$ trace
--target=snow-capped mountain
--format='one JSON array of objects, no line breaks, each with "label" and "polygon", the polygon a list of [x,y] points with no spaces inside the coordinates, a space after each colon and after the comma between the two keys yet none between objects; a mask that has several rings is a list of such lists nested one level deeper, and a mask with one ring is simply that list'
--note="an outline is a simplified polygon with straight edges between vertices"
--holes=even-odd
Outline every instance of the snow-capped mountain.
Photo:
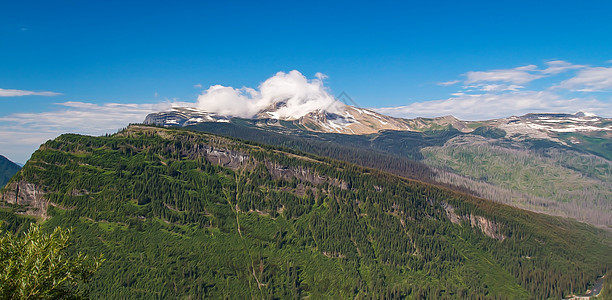
[{"label": "snow-capped mountain", "polygon": [[505,127],[514,126],[518,126],[523,129],[528,128],[553,132],[578,132],[601,131],[608,131],[612,130],[612,124],[609,119],[605,119],[589,113],[579,112],[574,114],[529,114],[519,117],[513,117],[502,119],[500,123],[505,123]]},{"label": "snow-capped mountain", "polygon": [[410,128],[404,119],[395,118],[380,114],[370,110],[358,108],[346,105],[342,109],[342,114],[331,113],[320,110],[313,111],[298,119],[295,122],[307,129],[312,131],[323,132],[328,132],[348,134],[369,134],[384,130],[410,130]]},{"label": "snow-capped mountain", "polygon": [[519,140],[526,138],[547,139],[557,142],[561,142],[558,138],[559,134],[570,133],[597,134],[604,137],[612,138],[612,119],[599,117],[593,114],[582,112],[578,112],[574,114],[564,114],[546,113],[528,114],[521,116],[515,116],[483,122],[487,125],[504,130],[508,138]]},{"label": "snow-capped mountain", "polygon": [[173,107],[171,111],[154,113],[147,115],[144,121],[145,124],[153,124],[167,127],[174,126],[182,127],[204,122],[229,122],[230,118],[207,112],[195,108],[185,107]]},{"label": "snow-capped mountain", "polygon": [[[340,105],[334,109],[337,112],[330,112],[319,109],[309,112],[298,118],[279,118],[274,109],[269,108],[257,114],[256,119],[263,120],[276,120],[291,121],[296,125],[310,131],[319,132],[351,134],[366,134],[375,133],[382,130],[410,130],[407,120],[383,115],[367,109],[363,109],[345,105]],[[163,126],[188,126],[203,122],[229,122],[232,117],[222,116],[194,108],[176,107],[169,111],[149,114],[144,121],[145,124],[153,124]],[[267,122],[271,124],[275,122]]]},{"label": "snow-capped mountain", "polygon": [[[560,133],[588,133],[599,132],[605,136],[612,136],[612,119],[603,118],[592,114],[581,112],[572,114],[539,113],[482,121],[463,121],[451,116],[432,118],[424,118],[406,119],[391,117],[369,110],[342,104],[334,107],[333,112],[318,109],[309,112],[298,118],[279,117],[276,111],[280,106],[270,107],[258,113],[253,119],[263,120],[263,124],[281,126],[278,120],[288,121],[299,127],[313,132],[336,133],[356,135],[371,134],[385,130],[408,131],[421,131],[441,130],[453,128],[464,133],[469,133],[482,126],[498,128],[506,132],[506,137],[518,140],[525,138],[547,139],[559,142],[556,136]],[[181,107],[176,107],[169,111],[149,114],[144,121],[145,124],[153,124],[163,126],[187,126],[205,122],[229,122],[233,117],[220,115],[195,108]]]}]

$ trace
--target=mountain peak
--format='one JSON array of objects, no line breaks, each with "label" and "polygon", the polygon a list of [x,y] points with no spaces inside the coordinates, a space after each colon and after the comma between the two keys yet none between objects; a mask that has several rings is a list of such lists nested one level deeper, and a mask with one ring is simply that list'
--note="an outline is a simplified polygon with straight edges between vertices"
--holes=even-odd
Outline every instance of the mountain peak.
[{"label": "mountain peak", "polygon": [[[351,106],[338,102],[324,109],[316,108],[299,113],[297,117],[289,115],[283,110],[288,107],[282,101],[278,101],[256,114],[255,119],[270,119],[292,121],[297,125],[312,131],[349,134],[368,134],[377,132],[381,130],[406,130],[410,129],[404,120],[383,115],[370,110]],[[232,117],[217,114],[204,111],[197,108],[183,107],[174,107],[171,111],[148,114],[143,123],[165,126],[177,126],[182,127],[204,122],[229,122]]]},{"label": "mountain peak", "polygon": [[548,118],[601,118],[595,114],[581,111],[575,113],[571,114],[567,113],[528,113],[520,117],[521,118],[526,119],[530,119],[541,118],[539,119]]}]

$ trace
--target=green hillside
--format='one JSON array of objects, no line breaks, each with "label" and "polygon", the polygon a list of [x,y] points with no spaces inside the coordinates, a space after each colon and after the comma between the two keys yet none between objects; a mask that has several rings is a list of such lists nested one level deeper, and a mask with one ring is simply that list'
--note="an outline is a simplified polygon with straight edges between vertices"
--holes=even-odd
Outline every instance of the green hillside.
[{"label": "green hillside", "polygon": [[612,163],[609,159],[611,152],[609,148],[610,138],[603,134],[593,137],[582,134],[558,134],[564,145],[549,140],[535,139],[516,140],[506,137],[506,132],[498,128],[475,124],[476,128],[472,133],[463,133],[451,127],[434,126],[422,132],[398,131],[385,131],[369,135],[351,135],[309,132],[296,127],[293,123],[280,121],[280,126],[267,126],[260,121],[252,120],[232,119],[231,123],[201,123],[187,127],[189,129],[245,139],[258,142],[286,147],[337,159],[450,188],[499,202],[534,211],[569,217],[601,227],[612,227]]},{"label": "green hillside", "polygon": [[[285,298],[425,298],[429,299],[478,298],[497,299],[560,298],[564,295],[586,291],[589,284],[612,267],[612,235],[583,223],[529,212],[343,162],[286,149],[184,130],[141,126],[132,126],[112,136],[94,137],[66,134],[44,144],[1,192],[5,203],[19,198],[31,208],[4,203],[0,216],[9,230],[18,231],[33,219],[13,214],[51,203],[38,219],[48,231],[58,225],[74,228],[72,250],[94,255],[103,253],[106,261],[87,288],[92,298]],[[45,194],[43,198],[26,196],[24,186]]]},{"label": "green hillside", "polygon": [[[486,182],[502,189],[496,190],[498,199],[512,205],[568,216],[602,226],[612,226],[612,162],[604,158],[567,149],[548,148],[537,150],[531,150],[515,144],[505,145],[497,140],[471,136],[461,136],[448,141],[444,146],[428,147],[422,150],[426,158],[422,161],[430,166],[452,171],[481,182]],[[489,187],[478,188],[472,183],[471,188],[483,195],[487,195]],[[512,196],[521,193],[520,197]]]},{"label": "green hillside", "polygon": [[0,187],[2,187],[8,182],[10,178],[20,170],[20,166],[12,162],[5,157],[1,155],[0,156]]}]

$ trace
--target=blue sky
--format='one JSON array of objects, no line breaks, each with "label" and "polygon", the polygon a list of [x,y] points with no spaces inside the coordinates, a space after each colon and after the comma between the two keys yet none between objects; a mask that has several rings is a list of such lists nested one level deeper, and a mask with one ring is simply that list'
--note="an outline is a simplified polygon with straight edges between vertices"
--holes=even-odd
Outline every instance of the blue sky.
[{"label": "blue sky", "polygon": [[23,163],[39,144],[64,132],[95,134],[114,131],[130,122],[139,122],[147,112],[162,109],[172,102],[195,103],[210,85],[255,88],[278,72],[297,70],[311,81],[319,71],[328,77],[322,82],[331,95],[347,93],[362,107],[378,108],[381,112],[402,117],[454,115],[464,119],[494,118],[533,111],[573,112],[584,109],[612,118],[612,23],[609,16],[612,6],[609,1],[438,1],[338,2],[320,1],[267,3],[228,1],[203,2],[199,1],[5,1],[0,6],[0,154]]}]

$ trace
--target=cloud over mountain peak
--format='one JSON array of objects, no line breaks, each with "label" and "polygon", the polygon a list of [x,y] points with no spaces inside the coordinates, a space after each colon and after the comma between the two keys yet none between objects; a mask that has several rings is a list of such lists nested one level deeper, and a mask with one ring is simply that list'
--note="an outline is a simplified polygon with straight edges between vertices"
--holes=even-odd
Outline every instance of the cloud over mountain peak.
[{"label": "cloud over mountain peak", "polygon": [[199,96],[196,105],[199,109],[225,116],[252,118],[263,111],[273,109],[277,117],[283,119],[295,119],[303,116],[309,112],[316,110],[324,110],[332,112],[336,112],[341,104],[331,95],[322,82],[327,76],[318,72],[315,79],[308,79],[296,69],[287,73],[279,72],[266,80],[256,89],[245,87],[239,89],[220,85],[214,85],[210,87]]}]

